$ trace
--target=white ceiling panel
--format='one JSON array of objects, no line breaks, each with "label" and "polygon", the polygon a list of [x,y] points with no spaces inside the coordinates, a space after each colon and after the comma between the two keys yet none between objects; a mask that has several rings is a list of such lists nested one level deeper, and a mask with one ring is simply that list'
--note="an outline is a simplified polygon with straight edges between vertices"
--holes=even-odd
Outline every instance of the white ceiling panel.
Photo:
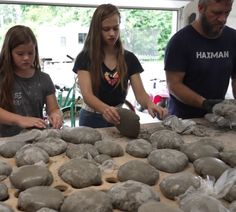
[{"label": "white ceiling panel", "polygon": [[101,4],[106,3],[111,3],[121,8],[133,8],[154,9],[162,9],[177,10],[183,7],[192,0],[85,0],[33,0],[0,0],[0,4],[8,4],[6,3],[13,4],[29,4],[48,5],[71,6],[92,7],[96,7]]}]

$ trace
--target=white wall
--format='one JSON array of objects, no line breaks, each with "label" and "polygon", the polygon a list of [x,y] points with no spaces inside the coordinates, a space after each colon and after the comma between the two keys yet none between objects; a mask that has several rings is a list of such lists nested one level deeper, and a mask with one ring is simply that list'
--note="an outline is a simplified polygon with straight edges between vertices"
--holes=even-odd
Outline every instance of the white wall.
[{"label": "white wall", "polygon": [[[78,34],[81,33],[87,33],[88,31],[88,27],[82,27],[77,24],[67,24],[67,25],[63,27],[49,26],[44,26],[46,25],[39,26],[37,33],[37,37],[39,49],[39,53],[41,57],[52,58],[59,61],[68,60],[66,56],[67,54],[75,58],[77,55],[81,50],[83,46],[83,44],[79,44],[78,41]],[[64,43],[60,40],[63,38],[65,43]]]},{"label": "white wall", "polygon": [[195,0],[189,3],[181,10],[180,23],[180,28],[181,28],[187,25],[188,23],[189,16],[193,13],[196,13],[197,17],[198,15],[198,11],[197,6],[198,8],[197,4],[198,6],[198,0]]},{"label": "white wall", "polygon": [[230,15],[228,19],[227,25],[233,27],[231,28],[235,28],[236,30],[236,2],[234,2]]},{"label": "white wall", "polygon": [[[186,5],[181,11],[180,27],[181,29],[184,26],[188,24],[188,19],[191,14],[192,13],[196,13],[198,17],[198,0],[194,0]],[[231,27],[236,29],[236,2],[234,2],[231,12],[228,18],[227,25]]]}]

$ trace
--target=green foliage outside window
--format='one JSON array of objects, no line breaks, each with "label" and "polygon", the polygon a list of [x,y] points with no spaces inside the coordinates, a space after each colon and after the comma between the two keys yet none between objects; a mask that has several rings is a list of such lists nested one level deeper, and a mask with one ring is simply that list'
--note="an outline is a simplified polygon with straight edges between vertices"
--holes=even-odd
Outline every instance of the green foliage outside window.
[{"label": "green foliage outside window", "polygon": [[[171,33],[172,23],[172,11],[149,10],[133,9],[121,9],[122,20],[121,29],[122,38],[124,41],[125,47],[141,57],[144,60],[151,60],[149,59],[159,60],[163,59],[165,47]],[[30,26],[34,31],[37,37],[37,28],[42,25],[63,27],[70,23],[76,23],[89,28],[90,21],[95,8],[68,7],[56,6],[25,5],[10,4],[0,4],[0,47],[6,32],[11,26],[18,24],[22,24]]]}]

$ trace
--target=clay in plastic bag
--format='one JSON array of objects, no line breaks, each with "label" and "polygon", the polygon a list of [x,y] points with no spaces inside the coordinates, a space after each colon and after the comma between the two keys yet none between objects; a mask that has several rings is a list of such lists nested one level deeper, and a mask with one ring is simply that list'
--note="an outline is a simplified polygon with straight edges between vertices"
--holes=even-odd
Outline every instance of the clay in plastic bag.
[{"label": "clay in plastic bag", "polygon": [[200,187],[196,189],[194,187],[190,187],[185,193],[179,196],[179,200],[180,208],[185,212],[230,212],[221,202],[219,199],[224,197],[229,191],[231,187],[235,184],[236,180],[236,170],[235,168],[233,169],[227,169],[220,177],[216,182],[214,178],[207,177],[206,179],[200,179]]}]

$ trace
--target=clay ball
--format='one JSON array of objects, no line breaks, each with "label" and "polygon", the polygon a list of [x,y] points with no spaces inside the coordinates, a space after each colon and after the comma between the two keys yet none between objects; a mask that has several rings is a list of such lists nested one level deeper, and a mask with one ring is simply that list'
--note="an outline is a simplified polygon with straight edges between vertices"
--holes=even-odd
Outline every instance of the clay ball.
[{"label": "clay ball", "polygon": [[132,138],[137,138],[139,134],[140,130],[140,124],[139,120],[140,120],[139,116],[134,112],[128,109],[124,108],[118,108],[118,112],[120,116],[120,124],[118,125],[116,125],[116,127],[119,131],[121,135]]}]

